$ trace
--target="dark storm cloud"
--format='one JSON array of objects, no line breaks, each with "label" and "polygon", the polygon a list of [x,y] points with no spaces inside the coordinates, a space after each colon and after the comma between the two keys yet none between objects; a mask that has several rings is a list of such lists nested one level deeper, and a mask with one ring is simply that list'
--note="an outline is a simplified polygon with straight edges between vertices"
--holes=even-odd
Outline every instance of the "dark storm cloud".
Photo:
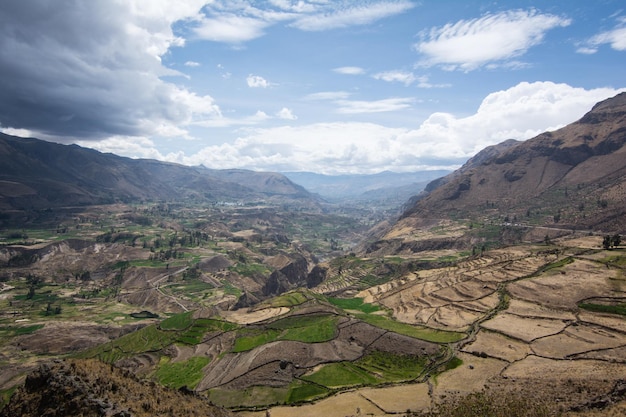
[{"label": "dark storm cloud", "polygon": [[0,117],[0,127],[26,129],[60,139],[66,138],[97,139],[113,135],[132,135],[153,134],[170,125],[185,125],[197,113],[210,114],[218,111],[209,97],[199,97],[188,91],[162,80],[159,76],[175,74],[161,65],[160,57],[173,45],[183,42],[173,36],[170,28],[171,18],[147,13],[139,15],[133,9],[131,1],[122,3],[105,0],[28,0],[3,0],[0,4]]}]

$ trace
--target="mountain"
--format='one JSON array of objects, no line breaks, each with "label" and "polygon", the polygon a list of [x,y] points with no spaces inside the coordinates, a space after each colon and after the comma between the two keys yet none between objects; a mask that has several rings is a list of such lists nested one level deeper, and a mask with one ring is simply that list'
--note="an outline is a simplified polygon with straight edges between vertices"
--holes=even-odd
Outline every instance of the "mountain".
[{"label": "mountain", "polygon": [[4,211],[19,210],[38,210],[56,207],[142,201],[182,201],[214,202],[221,201],[242,202],[264,200],[273,200],[315,204],[316,199],[302,187],[295,184],[281,174],[236,170],[222,171],[145,159],[132,159],[104,153],[74,145],[63,145],[30,138],[19,138],[0,134],[0,209]]},{"label": "mountain", "polygon": [[308,190],[330,200],[366,200],[392,198],[398,194],[404,197],[402,202],[412,195],[422,190],[429,181],[450,173],[445,170],[435,170],[431,171],[422,171],[406,173],[399,173],[387,171],[369,175],[327,175],[308,172],[284,172],[283,174],[296,183],[300,184]]},{"label": "mountain", "polygon": [[[626,228],[626,92],[597,104],[578,121],[552,132],[546,132],[523,142],[509,140],[481,151],[458,170],[429,184],[423,192],[410,200],[403,215],[394,225],[377,233],[377,237],[395,238],[417,228],[452,219],[511,226],[522,228],[548,227],[555,230],[581,229],[602,232],[624,232]],[[523,238],[526,232],[522,230],[516,237]],[[469,240],[464,243],[457,239],[455,244],[470,244]]]}]

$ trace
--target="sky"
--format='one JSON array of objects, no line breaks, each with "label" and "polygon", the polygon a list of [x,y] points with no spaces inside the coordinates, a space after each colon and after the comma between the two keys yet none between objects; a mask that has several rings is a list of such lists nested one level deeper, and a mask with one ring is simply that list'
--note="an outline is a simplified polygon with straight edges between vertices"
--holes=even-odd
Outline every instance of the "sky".
[{"label": "sky", "polygon": [[621,0],[488,1],[472,0],[260,0],[1,0],[0,5],[0,132],[83,146],[134,158],[148,158],[219,169],[238,168],[266,171],[306,171],[327,174],[369,174],[385,171],[405,172],[456,168],[485,147],[509,139],[525,140],[578,120],[596,103],[626,90],[626,4]]}]

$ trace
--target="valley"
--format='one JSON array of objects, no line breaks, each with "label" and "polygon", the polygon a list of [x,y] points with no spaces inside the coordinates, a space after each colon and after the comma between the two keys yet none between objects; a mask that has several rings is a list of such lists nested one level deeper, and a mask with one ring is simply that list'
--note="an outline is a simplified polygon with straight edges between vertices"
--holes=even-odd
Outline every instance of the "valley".
[{"label": "valley", "polygon": [[[53,229],[5,231],[2,253],[1,331],[2,387],[6,399],[38,363],[57,357],[95,358],[172,388],[190,387],[213,403],[245,416],[265,416],[267,406],[272,416],[293,415],[295,405],[298,415],[393,415],[425,412],[448,400],[481,391],[523,393],[540,384],[544,389],[539,397],[534,393],[532,407],[551,407],[552,412],[582,410],[574,415],[587,415],[595,398],[610,393],[617,381],[626,379],[623,352],[626,347],[623,308],[626,303],[626,252],[620,247],[603,249],[601,236],[583,232],[511,246],[487,240],[493,230],[480,241],[491,249],[450,248],[397,251],[392,257],[355,245],[368,228],[357,221],[335,215],[303,212],[286,216],[271,207],[222,206],[213,208],[115,205],[91,208]],[[449,222],[422,229],[423,239],[461,239],[469,230],[466,222]],[[617,415],[625,409],[619,401],[602,409]]]},{"label": "valley", "polygon": [[[174,410],[154,395],[189,395],[209,407],[208,415],[269,416],[486,416],[622,416],[626,411],[626,256],[622,236],[626,230],[624,199],[626,94],[599,103],[580,121],[524,142],[507,141],[478,153],[457,171],[433,181],[399,209],[383,193],[366,204],[327,202],[279,174],[236,170],[221,171],[115,157],[79,148],[6,138],[4,159],[14,165],[0,178],[11,186],[0,190],[0,389],[4,417],[32,408],[61,414],[66,406],[87,408],[103,415],[150,415],[153,410]],[[52,403],[42,380],[71,385],[82,404]],[[56,179],[56,192],[38,184],[29,173],[36,154],[49,152],[44,171]],[[94,170],[68,170],[64,162],[70,157],[90,160]],[[118,387],[129,384],[133,393],[120,400]],[[105,385],[107,371],[121,382]],[[195,415],[193,409],[182,408],[179,415]]]}]

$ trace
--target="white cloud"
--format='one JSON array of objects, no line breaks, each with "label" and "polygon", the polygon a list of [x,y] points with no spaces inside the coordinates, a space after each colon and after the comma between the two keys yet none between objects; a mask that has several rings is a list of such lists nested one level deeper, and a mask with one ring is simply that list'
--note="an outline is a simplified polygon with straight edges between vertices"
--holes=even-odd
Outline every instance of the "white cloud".
[{"label": "white cloud", "polygon": [[213,18],[204,18],[200,19],[199,24],[194,30],[195,34],[202,39],[218,42],[233,43],[240,43],[252,40],[263,36],[267,27],[271,26],[271,23],[255,17],[244,17],[230,14],[228,15],[220,15]]},{"label": "white cloud", "polygon": [[398,98],[391,98],[376,100],[349,100],[351,93],[341,91],[335,92],[322,92],[310,94],[304,98],[307,100],[326,100],[331,102],[337,106],[336,112],[340,114],[353,114],[376,113],[397,111],[406,109],[411,107],[416,100],[410,97]]},{"label": "white cloud", "polygon": [[272,84],[262,77],[257,75],[254,75],[250,74],[246,79],[246,80],[248,87],[253,88],[266,88],[270,86]]},{"label": "white cloud", "polygon": [[578,48],[577,52],[585,54],[591,54],[596,53],[598,49],[601,45],[608,44],[613,49],[617,51],[626,51],[626,17],[619,17],[617,26],[611,30],[599,33],[591,38],[582,46]]},{"label": "white cloud", "polygon": [[488,64],[503,63],[511,59],[525,54],[528,49],[541,43],[547,31],[559,27],[569,26],[571,19],[548,14],[541,14],[534,10],[525,11],[521,10],[516,10],[487,15],[473,20],[463,20],[440,27],[433,28],[421,33],[421,41],[413,46],[423,57],[420,65],[429,66],[439,65],[450,70],[460,69],[466,71],[474,70]]},{"label": "white cloud", "polygon": [[301,15],[290,25],[304,31],[317,31],[340,28],[356,25],[368,24],[380,19],[402,13],[416,6],[408,1],[384,1],[372,3],[354,2],[348,7],[331,10],[326,10],[326,12],[309,15]]},{"label": "white cloud", "polygon": [[381,80],[389,82],[399,82],[405,84],[406,86],[410,85],[416,81],[417,79],[413,73],[402,71],[396,70],[394,71],[388,71],[375,74],[372,77],[375,79]]},{"label": "white cloud", "polygon": [[409,0],[365,1],[356,0],[332,1],[304,1],[270,0],[257,7],[258,3],[249,1],[215,0],[206,5],[203,9],[203,14],[195,19],[196,25],[194,32],[198,38],[212,41],[239,44],[261,37],[271,26],[287,21],[289,26],[306,31],[319,31],[368,24],[387,17],[403,13],[416,6]]},{"label": "white cloud", "polygon": [[201,66],[201,64],[197,62],[193,61],[187,61],[183,64],[186,66],[191,67],[197,67]]},{"label": "white cloud", "polygon": [[211,128],[216,128],[236,126],[242,126],[255,125],[265,121],[271,118],[268,114],[260,110],[258,110],[255,114],[248,116],[237,118],[231,118],[222,116],[210,118],[195,122],[193,125]]},{"label": "white cloud", "polygon": [[276,115],[278,118],[286,120],[296,120],[297,118],[289,108],[283,107]]},{"label": "white cloud", "polygon": [[384,112],[397,111],[410,108],[414,100],[413,98],[391,98],[385,99],[371,101],[355,100],[339,100],[336,102],[339,106],[337,112],[341,114],[379,113],[380,112]]},{"label": "white cloud", "polygon": [[523,82],[508,89],[488,94],[473,115],[460,117],[447,113],[434,113],[416,128],[391,128],[372,123],[321,123],[299,126],[287,126],[265,129],[252,129],[233,143],[207,147],[194,155],[171,155],[166,158],[191,165],[203,164],[215,168],[231,168],[236,167],[263,170],[304,170],[330,174],[349,173],[373,173],[385,170],[408,171],[438,168],[454,168],[485,147],[512,138],[520,140],[531,138],[544,131],[559,128],[578,119],[597,102],[617,94],[620,90],[605,88],[588,90],[550,82]]},{"label": "white cloud", "polygon": [[347,99],[350,95],[350,93],[343,91],[330,91],[328,92],[322,92],[314,93],[310,94],[305,97],[306,100],[334,100]]},{"label": "white cloud", "polygon": [[340,74],[351,75],[360,75],[365,73],[365,71],[363,68],[354,66],[346,66],[344,67],[340,67],[333,69],[333,71]]}]

